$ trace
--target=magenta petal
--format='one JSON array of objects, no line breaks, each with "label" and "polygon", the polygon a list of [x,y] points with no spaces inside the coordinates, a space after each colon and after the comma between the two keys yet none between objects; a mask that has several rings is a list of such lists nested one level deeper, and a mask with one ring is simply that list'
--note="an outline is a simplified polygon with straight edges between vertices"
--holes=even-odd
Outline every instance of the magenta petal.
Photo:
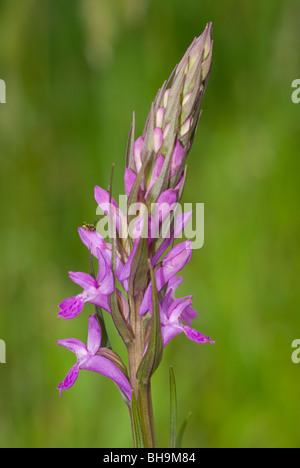
[{"label": "magenta petal", "polygon": [[58,313],[58,317],[62,317],[65,319],[71,319],[76,317],[82,310],[84,306],[85,301],[83,297],[83,294],[78,294],[80,295],[69,298],[65,299],[59,306],[60,312]]},{"label": "magenta petal", "polygon": [[[173,189],[168,189],[161,194],[158,198],[155,204],[151,208],[150,224],[151,222],[150,230],[151,234],[150,235],[151,239],[158,237],[159,229],[160,224],[166,219],[174,208],[176,202],[177,196],[177,192]],[[169,237],[169,239],[171,235],[171,231]]]},{"label": "magenta petal", "polygon": [[161,245],[155,254],[152,258],[152,266],[154,267],[159,260],[161,256],[173,242],[173,237],[171,234],[170,238],[166,238]]},{"label": "magenta petal", "polygon": [[74,272],[70,271],[69,274],[71,280],[79,285],[84,289],[95,288],[97,288],[97,284],[94,278],[92,277],[88,274],[81,272]]},{"label": "magenta petal", "polygon": [[189,306],[184,310],[184,311],[181,316],[181,320],[187,323],[189,327],[190,325],[191,327],[191,319],[198,317],[198,313],[193,307]]},{"label": "magenta petal", "polygon": [[97,354],[95,353],[99,350],[101,343],[101,330],[99,322],[96,314],[89,316],[88,338],[87,343],[87,350],[92,354]]},{"label": "magenta petal", "polygon": [[175,300],[175,291],[182,282],[183,281],[183,277],[176,277],[174,276],[169,280],[167,289],[164,297],[161,304],[163,309],[163,310],[168,311]]},{"label": "magenta petal", "polygon": [[173,242],[174,238],[178,238],[181,237],[183,231],[191,216],[193,212],[191,211],[192,212],[182,213],[177,215],[175,222],[175,226],[169,238],[166,238],[152,258],[152,263],[153,267],[155,266],[161,256]]},{"label": "magenta petal", "polygon": [[76,364],[70,370],[63,381],[59,384],[57,388],[59,390],[61,397],[62,395],[62,390],[66,390],[73,386],[73,385],[77,379],[79,372],[79,366],[80,365]]},{"label": "magenta petal", "polygon": [[134,239],[134,242],[133,247],[127,261],[126,262],[118,278],[120,280],[118,281],[123,281],[129,278],[131,270],[132,263],[138,247],[139,243],[139,239]]},{"label": "magenta petal", "polygon": [[173,269],[177,269],[180,265],[181,266],[180,270],[184,265],[190,261],[192,254],[191,243],[190,239],[186,241],[181,243],[172,248],[165,257],[162,263],[164,267],[165,266]]},{"label": "magenta petal", "polygon": [[175,221],[174,236],[174,238],[180,238],[185,227],[189,221],[193,213],[191,210],[190,212],[182,213],[178,214]]},{"label": "magenta petal", "polygon": [[[176,274],[188,263],[191,258],[192,252],[191,246],[191,242],[192,241],[188,240],[184,242],[177,245],[171,249],[165,257],[162,263],[163,266],[156,271],[155,276],[157,289],[158,293],[170,279]],[[148,310],[152,311],[152,287],[150,282],[147,288],[140,309],[139,314],[144,315]]]},{"label": "magenta petal", "polygon": [[69,339],[57,340],[57,344],[64,347],[69,350],[76,354],[78,356],[82,356],[87,355],[87,349],[85,345],[79,340],[71,338]]},{"label": "magenta petal", "polygon": [[99,286],[98,289],[101,294],[111,295],[114,290],[114,279],[112,270],[111,266],[104,255],[102,253],[100,249],[97,250],[97,255],[99,262],[99,269],[98,273],[97,280]]},{"label": "magenta petal", "polygon": [[[101,250],[101,251],[104,255],[106,259],[111,266],[112,262],[112,248],[111,244],[106,244],[106,250]],[[124,265],[120,257],[118,252],[117,251],[116,260],[116,272],[118,280],[122,270]],[[97,253],[95,253],[96,258],[97,257]]]},{"label": "magenta petal", "polygon": [[163,204],[165,203],[169,205],[171,210],[171,208],[175,202],[176,204],[177,196],[176,190],[172,189],[168,189],[163,192],[162,192],[158,198],[156,203],[159,204]]},{"label": "magenta petal", "polygon": [[181,144],[180,141],[177,140],[175,146],[172,156],[170,172],[170,178],[174,176],[182,164],[184,157],[184,152]]},{"label": "magenta petal", "polygon": [[99,248],[104,251],[107,247],[105,242],[103,238],[98,232],[94,231],[86,231],[88,230],[82,228],[78,228],[78,230],[80,237],[82,241],[95,257],[97,257],[97,248]]},{"label": "magenta petal", "polygon": [[184,325],[180,325],[183,331],[189,339],[200,344],[209,342],[213,344],[215,344],[215,342],[210,339],[211,338],[204,335],[198,331],[193,329],[189,327]]},{"label": "magenta petal", "polygon": [[163,346],[165,347],[174,337],[183,332],[183,331],[180,327],[171,325],[163,325],[161,328],[162,339],[163,341]]},{"label": "magenta petal", "polygon": [[181,315],[187,307],[191,305],[192,301],[192,296],[188,296],[174,300],[166,315],[170,321],[177,321],[180,319]]},{"label": "magenta petal", "polygon": [[95,296],[88,301],[89,302],[94,305],[96,305],[110,313],[111,311],[110,306],[108,300],[108,296],[105,294],[101,294],[99,291]]},{"label": "magenta petal", "polygon": [[164,156],[162,154],[158,154],[154,167],[152,172],[150,182],[147,191],[145,195],[145,200],[146,200],[150,192],[150,191],[157,180],[160,174],[164,164],[165,160]]},{"label": "magenta petal", "polygon": [[181,175],[179,181],[175,187],[175,189],[178,193],[182,188],[184,182],[185,185],[185,171],[183,170]]},{"label": "magenta petal", "polygon": [[174,277],[176,276],[172,277],[168,283],[168,286],[167,291],[170,291],[174,292],[179,286],[182,282],[183,281],[183,277]]},{"label": "magenta petal", "polygon": [[[108,211],[108,207],[110,200],[110,194],[105,190],[98,186],[95,186],[94,193],[95,199],[98,204],[103,210],[105,212],[107,209]],[[111,198],[111,204],[116,207],[117,207],[117,204],[113,198]],[[108,213],[109,212],[105,213],[108,214]],[[102,207],[103,205],[103,209]]]},{"label": "magenta petal", "polygon": [[[118,232],[121,237],[126,237],[126,233],[127,219],[124,213],[119,209],[117,204],[113,198],[110,199],[109,193],[100,187],[96,186],[95,189],[95,198],[98,204],[107,216],[112,216],[116,226]],[[124,230],[125,233],[123,233],[123,228]]]},{"label": "magenta petal", "polygon": [[120,369],[108,359],[102,356],[94,355],[96,356],[91,356],[84,360],[80,365],[80,369],[89,370],[103,375],[113,380],[125,394],[130,401],[132,399],[130,383]]},{"label": "magenta petal", "polygon": [[125,168],[125,174],[124,179],[125,191],[128,197],[129,197],[130,194],[137,177],[134,173],[134,172],[127,168]]}]

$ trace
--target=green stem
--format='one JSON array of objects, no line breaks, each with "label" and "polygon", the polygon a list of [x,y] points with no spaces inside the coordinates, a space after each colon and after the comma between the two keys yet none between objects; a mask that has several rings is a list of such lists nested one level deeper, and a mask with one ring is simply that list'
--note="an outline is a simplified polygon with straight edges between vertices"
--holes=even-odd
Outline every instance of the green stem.
[{"label": "green stem", "polygon": [[[136,376],[139,366],[142,360],[145,344],[145,332],[144,319],[135,312],[139,310],[140,300],[132,301],[131,312],[133,318],[134,340],[128,346],[129,374],[130,382],[136,398],[140,423],[144,441],[145,448],[156,448],[154,421],[150,381],[145,383],[138,380]],[[133,423],[132,426],[134,444],[136,444]]]},{"label": "green stem", "polygon": [[147,448],[155,448],[156,446],[155,436],[154,419],[153,411],[151,390],[151,386],[150,382],[146,383],[138,382],[138,393],[139,391],[138,406],[141,425],[145,446]]},{"label": "green stem", "polygon": [[134,448],[137,448],[137,443],[135,427],[134,422],[132,406],[128,406],[130,417],[131,427],[133,439],[133,442]]}]

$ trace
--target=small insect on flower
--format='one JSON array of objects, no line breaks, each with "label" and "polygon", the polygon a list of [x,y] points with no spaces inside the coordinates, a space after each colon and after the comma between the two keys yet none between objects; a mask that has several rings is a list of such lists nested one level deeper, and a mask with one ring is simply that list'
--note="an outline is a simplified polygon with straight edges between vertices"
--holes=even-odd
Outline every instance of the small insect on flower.
[{"label": "small insect on flower", "polygon": [[95,224],[89,224],[85,222],[82,224],[82,228],[86,230],[87,231],[95,231],[96,229],[96,228]]},{"label": "small insect on flower", "polygon": [[87,231],[96,231],[96,228],[97,224],[101,218],[97,218],[94,223],[95,224],[88,224],[87,222],[83,222],[83,223],[81,227]]}]

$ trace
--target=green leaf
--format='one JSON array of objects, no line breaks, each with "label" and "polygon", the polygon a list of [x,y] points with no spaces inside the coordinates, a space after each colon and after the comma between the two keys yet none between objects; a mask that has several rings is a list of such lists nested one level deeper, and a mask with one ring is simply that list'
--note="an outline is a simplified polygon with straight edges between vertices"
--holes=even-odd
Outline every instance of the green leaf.
[{"label": "green leaf", "polygon": [[169,448],[175,448],[176,446],[176,437],[177,415],[177,404],[176,385],[174,372],[172,366],[170,366],[170,375],[169,373],[170,381],[170,422],[169,443]]},{"label": "green leaf", "polygon": [[132,391],[132,403],[131,407],[132,413],[133,428],[134,432],[133,436],[134,438],[134,444],[136,448],[145,448],[140,421],[139,418],[137,404],[135,396],[134,391]]},{"label": "green leaf", "polygon": [[150,378],[158,367],[161,361],[163,353],[163,343],[162,341],[161,330],[159,308],[158,297],[154,271],[151,264],[150,259],[148,262],[149,266],[152,285],[152,296],[153,308],[151,328],[149,342],[146,352],[141,362],[137,371],[137,378],[142,382],[148,382]]},{"label": "green leaf", "polygon": [[190,418],[192,413],[190,412],[189,412],[182,424],[177,436],[176,443],[176,448],[181,448],[182,444],[182,441],[185,430],[188,422]]}]

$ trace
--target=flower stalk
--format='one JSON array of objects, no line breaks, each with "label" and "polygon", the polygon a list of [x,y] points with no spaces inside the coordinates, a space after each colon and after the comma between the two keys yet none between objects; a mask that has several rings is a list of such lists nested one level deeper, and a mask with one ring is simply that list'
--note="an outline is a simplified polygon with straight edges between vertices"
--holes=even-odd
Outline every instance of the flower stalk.
[{"label": "flower stalk", "polygon": [[[112,175],[108,192],[100,187],[95,187],[95,198],[99,209],[108,220],[110,241],[106,242],[99,227],[103,220],[101,216],[95,225],[84,224],[79,230],[79,236],[99,265],[97,277],[91,266],[91,274],[70,271],[70,278],[84,289],[79,295],[64,300],[60,305],[59,317],[73,319],[80,313],[87,302],[94,304],[97,313],[90,317],[87,346],[75,339],[61,340],[57,343],[76,353],[77,362],[57,388],[62,392],[74,384],[81,369],[90,370],[106,376],[114,381],[129,409],[134,446],[152,448],[156,446],[155,430],[151,389],[151,380],[162,359],[164,347],[178,334],[183,333],[191,340],[197,343],[213,343],[211,339],[191,327],[191,322],[198,314],[192,307],[192,295],[176,299],[175,292],[183,278],[176,276],[191,259],[192,251],[190,240],[175,244],[193,213],[177,213],[173,206],[180,203],[186,181],[186,160],[192,144],[201,113],[201,104],[210,73],[212,57],[212,26],[210,22],[199,37],[195,39],[158,93],[152,105],[142,135],[135,139],[135,115],[131,126],[127,148],[124,182],[127,199],[127,213],[122,211],[112,196]],[[102,308],[110,315],[128,353],[128,371],[122,360],[113,350],[106,331]],[[174,447],[176,436],[176,424],[173,423],[171,442]]]}]

